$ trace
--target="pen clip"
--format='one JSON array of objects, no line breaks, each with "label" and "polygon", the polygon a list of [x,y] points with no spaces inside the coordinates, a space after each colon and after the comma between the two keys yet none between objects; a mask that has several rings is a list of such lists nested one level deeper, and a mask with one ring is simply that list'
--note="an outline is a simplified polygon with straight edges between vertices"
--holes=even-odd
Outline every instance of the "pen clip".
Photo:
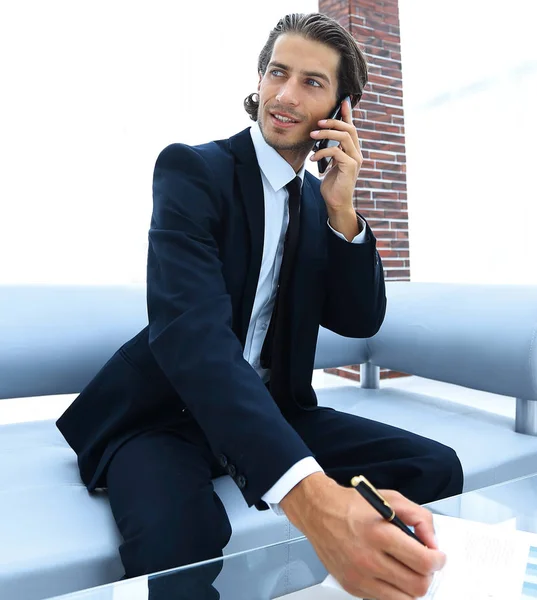
[{"label": "pen clip", "polygon": [[354,476],[351,480],[351,485],[356,488],[361,484],[365,485],[370,493],[376,496],[385,506],[391,513],[391,516],[387,519],[391,521],[395,516],[395,512],[391,506],[381,494],[376,489],[368,480],[367,478],[362,475]]}]

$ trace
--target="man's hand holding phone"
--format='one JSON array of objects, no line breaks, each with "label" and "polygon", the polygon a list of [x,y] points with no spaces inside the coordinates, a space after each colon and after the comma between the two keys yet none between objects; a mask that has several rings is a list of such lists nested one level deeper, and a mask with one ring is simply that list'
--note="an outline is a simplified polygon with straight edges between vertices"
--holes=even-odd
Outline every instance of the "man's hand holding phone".
[{"label": "man's hand holding phone", "polygon": [[[314,153],[320,150],[330,147],[339,146],[339,141],[328,138],[318,138],[314,144],[312,149]],[[342,120],[342,103],[345,101],[351,103],[349,96],[339,100],[335,108],[327,118],[327,120]],[[327,157],[321,157],[318,161],[318,170],[321,175],[325,173],[331,161],[331,156]]]},{"label": "man's hand holding phone", "polygon": [[335,230],[340,232],[348,239],[352,239],[358,232],[358,225],[353,205],[353,195],[356,182],[363,160],[357,132],[352,120],[352,110],[349,98],[345,98],[339,105],[341,119],[331,118],[318,121],[319,129],[311,132],[311,136],[316,142],[311,160],[321,162],[323,158],[330,162],[331,166],[325,175],[321,184],[321,193],[326,204],[331,225]]}]

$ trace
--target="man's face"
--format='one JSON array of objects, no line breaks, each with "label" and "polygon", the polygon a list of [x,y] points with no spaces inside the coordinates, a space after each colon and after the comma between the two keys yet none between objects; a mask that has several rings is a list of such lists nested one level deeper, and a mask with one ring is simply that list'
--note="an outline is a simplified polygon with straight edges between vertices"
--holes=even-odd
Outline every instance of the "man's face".
[{"label": "man's face", "polygon": [[260,77],[258,89],[259,97],[258,123],[266,141],[291,163],[295,162],[291,154],[295,152],[307,154],[313,143],[310,132],[319,128],[317,122],[321,119],[327,118],[336,105],[337,99],[339,55],[334,49],[321,43],[308,40],[298,34],[283,34],[276,40],[271,58],[264,75]]}]

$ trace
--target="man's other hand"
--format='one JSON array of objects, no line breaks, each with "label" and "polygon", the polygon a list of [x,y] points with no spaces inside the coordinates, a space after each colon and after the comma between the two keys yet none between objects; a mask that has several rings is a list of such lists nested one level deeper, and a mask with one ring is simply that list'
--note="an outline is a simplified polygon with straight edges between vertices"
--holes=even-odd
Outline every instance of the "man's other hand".
[{"label": "man's other hand", "polygon": [[417,535],[428,547],[423,546],[384,519],[352,488],[344,488],[322,473],[315,473],[304,479],[284,497],[280,504],[290,521],[306,535],[326,568],[339,582],[345,590],[356,596],[378,600],[408,600],[418,598],[426,594],[434,573],[445,565],[446,556],[437,549],[431,513],[395,491],[385,490],[380,491],[400,518],[408,525],[413,526]]}]

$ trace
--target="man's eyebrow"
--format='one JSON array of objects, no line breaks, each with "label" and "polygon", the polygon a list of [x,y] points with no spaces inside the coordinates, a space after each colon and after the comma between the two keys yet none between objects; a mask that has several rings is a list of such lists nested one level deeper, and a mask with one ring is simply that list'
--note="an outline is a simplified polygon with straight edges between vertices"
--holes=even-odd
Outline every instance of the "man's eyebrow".
[{"label": "man's eyebrow", "polygon": [[[321,72],[311,71],[301,71],[301,74],[310,77],[315,77],[324,80],[327,84],[331,84],[329,77],[325,74]],[[288,66],[278,62],[273,61],[269,63],[268,67],[275,67],[286,71],[290,71],[292,69]]]}]

